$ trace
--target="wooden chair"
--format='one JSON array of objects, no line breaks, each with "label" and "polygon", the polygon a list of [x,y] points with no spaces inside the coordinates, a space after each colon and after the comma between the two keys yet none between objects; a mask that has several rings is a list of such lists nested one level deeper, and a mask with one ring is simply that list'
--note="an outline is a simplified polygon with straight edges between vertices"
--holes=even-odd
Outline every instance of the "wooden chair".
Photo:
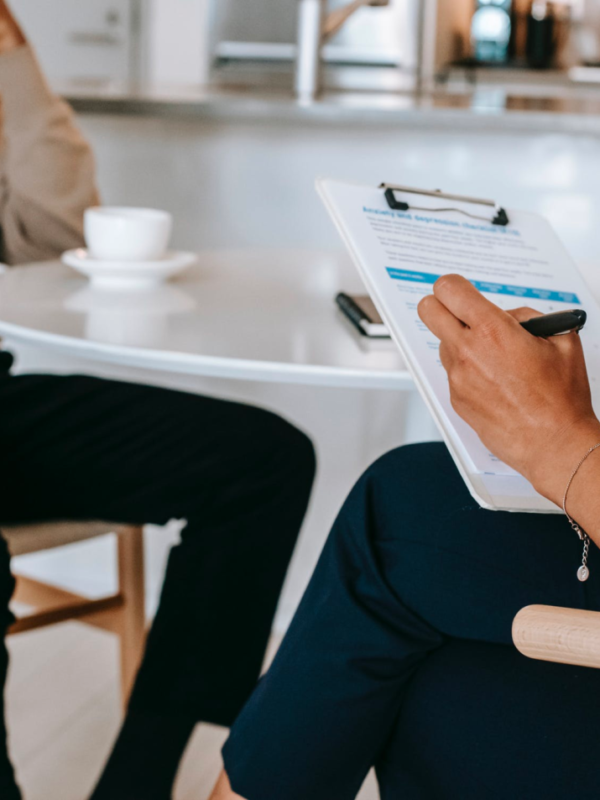
[{"label": "wooden chair", "polygon": [[600,668],[600,612],[596,612],[540,605],[532,605],[521,610],[515,618],[513,625],[513,640],[518,650],[523,654],[533,659],[588,667]]},{"label": "wooden chair", "polygon": [[2,534],[7,541],[11,556],[19,556],[52,549],[114,533],[117,537],[118,590],[115,594],[98,599],[91,599],[18,574],[14,601],[17,606],[23,605],[34,610],[22,616],[18,615],[8,634],[17,634],[70,620],[74,620],[115,633],[120,639],[120,664],[122,699],[126,705],[142,657],[145,641],[144,585],[144,559],[143,528],[139,526],[126,526],[100,522],[58,522],[14,527],[2,525]]}]

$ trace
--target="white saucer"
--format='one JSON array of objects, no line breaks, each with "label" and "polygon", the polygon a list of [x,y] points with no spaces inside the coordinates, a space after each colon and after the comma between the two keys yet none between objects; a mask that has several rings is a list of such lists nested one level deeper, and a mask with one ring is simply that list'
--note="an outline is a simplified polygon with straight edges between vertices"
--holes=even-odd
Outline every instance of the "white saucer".
[{"label": "white saucer", "polygon": [[161,260],[144,262],[128,261],[103,261],[92,258],[86,249],[82,248],[65,252],[61,258],[64,263],[85,275],[89,278],[94,286],[109,289],[136,289],[153,287],[165,281],[196,263],[198,257],[192,252],[168,252]]}]

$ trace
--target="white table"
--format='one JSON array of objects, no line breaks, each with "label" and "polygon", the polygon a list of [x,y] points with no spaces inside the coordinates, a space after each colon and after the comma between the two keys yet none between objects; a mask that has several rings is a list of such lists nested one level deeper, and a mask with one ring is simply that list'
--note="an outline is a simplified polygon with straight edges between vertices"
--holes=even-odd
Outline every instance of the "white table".
[{"label": "white table", "polygon": [[164,372],[274,382],[343,387],[404,390],[414,387],[396,348],[389,343],[364,344],[336,308],[333,300],[338,290],[362,291],[359,277],[343,252],[262,251],[202,252],[197,267],[164,286],[152,290],[117,292],[92,288],[85,278],[57,262],[20,267],[0,275],[0,334],[12,342],[38,346],[70,356]]}]

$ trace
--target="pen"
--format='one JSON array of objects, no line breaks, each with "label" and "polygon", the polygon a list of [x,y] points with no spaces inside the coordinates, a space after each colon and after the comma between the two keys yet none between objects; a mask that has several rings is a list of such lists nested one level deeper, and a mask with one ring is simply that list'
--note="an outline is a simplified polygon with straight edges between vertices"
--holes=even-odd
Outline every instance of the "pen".
[{"label": "pen", "polygon": [[541,337],[546,337],[563,334],[574,331],[578,332],[584,327],[587,317],[586,311],[579,309],[572,309],[564,312],[557,312],[534,318],[520,323],[523,328],[533,335]]}]

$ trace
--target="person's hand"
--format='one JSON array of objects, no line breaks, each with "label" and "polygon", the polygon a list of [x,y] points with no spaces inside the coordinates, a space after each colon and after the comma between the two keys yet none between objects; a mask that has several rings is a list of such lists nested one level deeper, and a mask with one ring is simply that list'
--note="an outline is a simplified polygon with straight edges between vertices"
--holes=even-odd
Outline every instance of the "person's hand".
[{"label": "person's hand", "polygon": [[0,0],[0,55],[11,51],[25,44],[26,40],[18,24],[12,15],[5,1],[6,0]]},{"label": "person's hand", "polygon": [[487,300],[463,276],[449,275],[438,280],[434,287],[434,294],[423,299],[418,308],[420,318],[440,341],[440,359],[448,373],[452,405],[457,412],[478,434],[489,450],[528,479],[538,491],[559,505],[571,472],[588,447],[600,442],[600,424],[592,408],[590,390],[580,337],[575,333],[543,339],[527,333],[518,323],[539,314],[531,309],[523,308],[507,313]]}]

